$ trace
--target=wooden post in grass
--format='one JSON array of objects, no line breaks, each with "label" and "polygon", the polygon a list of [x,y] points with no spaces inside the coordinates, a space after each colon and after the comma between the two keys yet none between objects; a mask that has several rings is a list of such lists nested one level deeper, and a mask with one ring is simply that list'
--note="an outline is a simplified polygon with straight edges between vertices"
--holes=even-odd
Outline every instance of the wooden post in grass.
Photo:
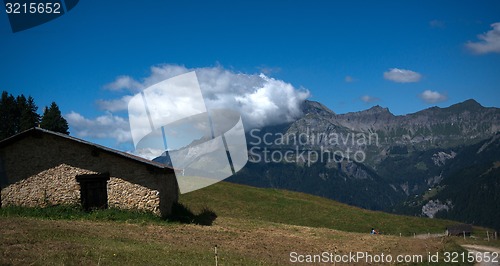
[{"label": "wooden post in grass", "polygon": [[[335,258],[338,251],[337,246],[335,246],[334,248]],[[336,266],[336,259],[334,262],[334,266]]]},{"label": "wooden post in grass", "polygon": [[466,235],[465,231],[463,231],[464,241],[466,239]]},{"label": "wooden post in grass", "polygon": [[217,246],[216,244],[214,249],[215,253],[215,266],[218,266],[218,257],[217,250]]},{"label": "wooden post in grass", "polygon": [[488,230],[487,233],[487,240],[490,241],[489,232]]}]

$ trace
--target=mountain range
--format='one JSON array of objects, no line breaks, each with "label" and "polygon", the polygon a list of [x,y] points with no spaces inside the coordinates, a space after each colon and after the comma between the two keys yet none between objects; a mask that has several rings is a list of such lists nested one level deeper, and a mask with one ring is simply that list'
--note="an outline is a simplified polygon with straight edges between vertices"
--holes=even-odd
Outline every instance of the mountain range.
[{"label": "mountain range", "polygon": [[293,122],[261,128],[247,132],[248,151],[250,160],[244,168],[227,181],[261,187],[270,187],[298,191],[321,196],[364,208],[420,216],[448,218],[474,224],[500,228],[500,140],[500,108],[486,107],[471,99],[445,108],[433,107],[408,115],[394,115],[389,110],[378,105],[364,111],[341,114],[337,114],[318,102],[306,101],[302,104],[303,116]]}]

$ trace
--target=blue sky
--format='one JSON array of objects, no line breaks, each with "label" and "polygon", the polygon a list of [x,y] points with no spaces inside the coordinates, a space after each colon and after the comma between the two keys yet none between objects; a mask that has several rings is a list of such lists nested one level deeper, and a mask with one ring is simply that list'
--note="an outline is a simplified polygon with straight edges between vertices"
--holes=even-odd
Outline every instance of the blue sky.
[{"label": "blue sky", "polygon": [[[126,75],[140,82],[152,76],[152,67],[165,65],[182,66],[190,69],[201,68],[221,68],[232,72],[253,75],[264,74],[310,92],[309,99],[319,101],[338,114],[365,109],[377,104],[388,108],[395,114],[406,114],[436,105],[444,107],[471,98],[486,106],[500,107],[500,28],[491,25],[500,21],[500,2],[495,1],[96,1],[81,1],[73,10],[61,17],[37,27],[12,34],[6,13],[0,14],[0,90],[6,90],[13,94],[33,95],[40,108],[56,100],[64,114],[77,113],[91,126],[108,117],[111,123],[126,124],[127,115],[123,110],[113,112],[99,107],[98,101],[118,99],[127,93],[122,90],[110,90],[109,85],[116,81],[118,77]],[[78,134],[82,125],[70,124],[72,134],[109,146],[125,150],[130,149],[131,143],[110,134]],[[95,130],[105,130],[103,125]]]}]

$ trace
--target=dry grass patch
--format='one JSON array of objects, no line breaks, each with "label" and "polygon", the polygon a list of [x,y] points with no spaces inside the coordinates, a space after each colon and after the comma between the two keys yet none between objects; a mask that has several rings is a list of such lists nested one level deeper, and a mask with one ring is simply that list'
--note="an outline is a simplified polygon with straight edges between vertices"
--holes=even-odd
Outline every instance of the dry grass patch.
[{"label": "dry grass patch", "polygon": [[205,226],[180,224],[158,225],[152,224],[146,225],[108,222],[51,220],[27,218],[0,218],[0,240],[0,264],[24,265],[29,264],[39,265],[56,264],[79,265],[119,265],[142,264],[165,265],[204,265],[214,263],[213,247],[218,244],[220,265],[280,265],[289,263],[290,252],[294,251],[304,254],[316,254],[324,251],[342,253],[361,251],[376,254],[425,254],[446,249],[447,243],[439,239],[429,239],[425,240],[402,237],[349,233],[323,228],[316,228],[257,221],[250,221],[224,217],[216,220],[213,226]]}]

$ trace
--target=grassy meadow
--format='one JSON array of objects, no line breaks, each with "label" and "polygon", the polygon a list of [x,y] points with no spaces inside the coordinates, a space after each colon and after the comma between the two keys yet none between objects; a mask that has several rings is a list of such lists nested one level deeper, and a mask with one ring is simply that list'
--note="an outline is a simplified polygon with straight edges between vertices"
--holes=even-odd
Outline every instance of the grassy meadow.
[{"label": "grassy meadow", "polygon": [[[185,214],[190,209],[195,215],[211,209],[218,216],[210,227],[172,218],[165,220],[146,213],[110,209],[91,212],[85,212],[76,207],[58,206],[38,208],[5,207],[0,210],[0,265],[211,265],[215,265],[214,247],[218,247],[218,265],[279,265],[290,264],[291,252],[302,254],[318,254],[325,252],[336,254],[347,254],[351,252],[367,252],[371,254],[421,254],[425,260],[428,252],[464,251],[460,244],[489,244],[481,237],[464,239],[457,237],[414,238],[413,234],[442,232],[446,226],[455,222],[403,216],[365,210],[307,194],[271,189],[262,189],[222,182],[182,196],[179,203],[188,208],[180,210]],[[383,235],[369,235],[371,227],[379,229]],[[477,236],[481,235],[484,229],[476,228]]]}]

